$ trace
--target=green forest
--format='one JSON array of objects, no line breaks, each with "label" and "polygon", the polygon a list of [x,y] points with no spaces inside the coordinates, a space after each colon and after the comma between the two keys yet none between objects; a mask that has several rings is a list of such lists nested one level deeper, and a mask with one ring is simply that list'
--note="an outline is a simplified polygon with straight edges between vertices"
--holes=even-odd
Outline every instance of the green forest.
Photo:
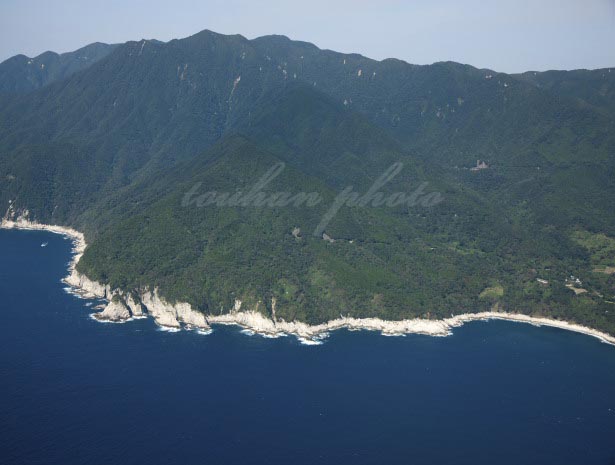
[{"label": "green forest", "polygon": [[[169,302],[187,302],[207,315],[229,312],[236,298],[270,317],[272,297],[277,300],[276,318],[318,323],[339,317],[434,318],[490,310],[517,312],[575,322],[615,334],[615,73],[596,71],[510,75],[449,62],[420,67],[392,59],[381,61],[319,49],[313,45],[274,35],[253,40],[204,31],[189,38],[167,42],[138,41],[103,49],[88,67],[74,67],[64,54],[56,75],[31,77],[27,89],[13,85],[24,72],[20,62],[0,63],[0,216],[29,212],[30,220],[71,226],[84,232],[89,245],[77,268],[91,278],[126,292],[157,288]],[[262,189],[263,195],[313,193],[321,200],[316,205],[256,206],[200,205],[184,201],[189,191],[235,194],[248,191],[277,164],[285,169]],[[363,195],[395,163],[403,168],[377,191],[385,198],[402,193],[410,195],[423,185],[421,198],[439,198],[439,202],[341,206],[319,234],[313,234],[344,188]]]}]

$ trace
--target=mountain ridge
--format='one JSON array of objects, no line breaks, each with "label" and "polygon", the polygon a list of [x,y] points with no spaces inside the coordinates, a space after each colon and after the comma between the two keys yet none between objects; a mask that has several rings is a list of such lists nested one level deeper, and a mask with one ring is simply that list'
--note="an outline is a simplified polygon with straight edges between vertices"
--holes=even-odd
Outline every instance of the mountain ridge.
[{"label": "mountain ridge", "polygon": [[[119,45],[100,60],[68,76],[23,94],[4,95],[0,114],[0,207],[10,216],[29,210],[32,220],[73,226],[85,232],[90,244],[79,265],[82,272],[104,284],[130,293],[146,285],[170,301],[187,302],[197,310],[230,309],[238,296],[253,307],[276,297],[276,313],[287,321],[321,322],[338,317],[441,318],[451,313],[488,311],[494,308],[573,321],[614,333],[615,321],[609,305],[614,287],[613,276],[592,271],[615,261],[610,240],[615,234],[615,218],[609,206],[615,198],[615,132],[608,94],[601,97],[600,75],[587,86],[584,73],[564,86],[559,76],[518,77],[449,62],[418,66],[395,60],[374,61],[356,54],[343,54],[275,35],[253,39],[204,31],[187,38],[165,42],[142,40]],[[325,202],[312,209],[263,209],[201,208],[181,206],[181,198],[200,181],[204,192],[245,190],[272,166],[283,162],[286,170],[269,187],[274,192],[319,192]],[[325,228],[326,238],[310,235],[337,196],[347,187],[363,193],[395,162],[404,167],[381,194],[410,193],[424,182],[428,192],[439,192],[445,200],[432,207],[364,208],[343,206]],[[568,285],[571,275],[588,287],[577,293]],[[471,170],[479,159],[486,162],[483,170]],[[300,229],[302,239],[293,236],[295,228]]]},{"label": "mountain ridge", "polygon": [[0,63],[0,93],[25,93],[43,87],[49,83],[64,79],[77,72],[88,67],[108,55],[118,45],[95,42],[73,51],[59,54],[52,51],[44,52],[32,58],[22,54],[15,55]]}]

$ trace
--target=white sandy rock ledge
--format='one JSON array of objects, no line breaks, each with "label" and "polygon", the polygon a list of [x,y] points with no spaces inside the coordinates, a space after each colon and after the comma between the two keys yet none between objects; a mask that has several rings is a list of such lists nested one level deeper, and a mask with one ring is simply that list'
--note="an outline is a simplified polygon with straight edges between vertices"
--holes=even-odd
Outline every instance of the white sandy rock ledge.
[{"label": "white sandy rock ledge", "polygon": [[523,314],[496,312],[487,312],[463,314],[440,320],[414,319],[395,321],[389,321],[376,318],[359,318],[343,317],[318,325],[310,325],[300,322],[275,321],[258,312],[250,310],[241,311],[242,302],[237,300],[231,312],[221,315],[206,315],[194,309],[187,303],[170,304],[159,295],[158,289],[141,291],[134,294],[121,291],[91,280],[77,271],[76,266],[86,247],[83,234],[73,229],[60,226],[39,224],[28,220],[27,215],[14,220],[4,219],[0,221],[0,228],[13,229],[44,230],[65,235],[73,240],[73,258],[69,265],[69,274],[64,280],[77,294],[85,298],[94,298],[105,299],[108,303],[103,311],[93,314],[98,321],[123,322],[150,315],[159,326],[173,330],[186,329],[195,329],[209,332],[211,325],[238,325],[251,332],[267,336],[293,335],[307,343],[317,343],[331,331],[341,329],[378,331],[384,335],[399,336],[409,334],[420,334],[443,337],[451,335],[453,329],[471,321],[501,320],[531,324],[537,326],[550,326],[595,337],[605,343],[615,345],[615,337],[600,331],[574,323],[546,318],[534,317]]},{"label": "white sandy rock ledge", "polygon": [[247,312],[236,312],[218,316],[211,316],[207,318],[210,324],[233,324],[241,326],[256,333],[267,335],[292,334],[303,340],[319,341],[331,331],[339,329],[379,331],[382,335],[399,336],[410,334],[420,334],[443,337],[451,335],[453,328],[459,327],[468,322],[493,320],[494,319],[531,324],[537,326],[549,326],[580,333],[595,337],[606,343],[615,345],[615,337],[603,332],[577,324],[545,318],[539,318],[521,314],[490,312],[485,312],[470,314],[464,314],[440,320],[413,319],[396,321],[390,321],[373,318],[340,318],[318,325],[309,325],[299,322],[274,322],[257,312],[249,311]]}]

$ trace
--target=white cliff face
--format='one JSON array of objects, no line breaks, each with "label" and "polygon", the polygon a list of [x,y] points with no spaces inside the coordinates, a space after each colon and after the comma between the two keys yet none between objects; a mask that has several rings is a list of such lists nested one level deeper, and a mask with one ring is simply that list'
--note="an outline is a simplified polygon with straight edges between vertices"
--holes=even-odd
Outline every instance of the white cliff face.
[{"label": "white cliff face", "polygon": [[[97,319],[102,321],[123,322],[131,320],[134,318],[145,318],[146,316],[141,303],[136,301],[130,294],[124,295],[120,290],[115,290],[112,295],[107,286],[106,297],[112,299],[106,306],[102,312],[94,313],[92,316]],[[85,295],[82,287],[79,292],[83,295]],[[100,286],[100,283],[92,283],[96,286]]]},{"label": "white cliff face", "polygon": [[193,309],[189,304],[185,303],[179,303],[174,306],[176,311],[177,317],[180,321],[191,326],[197,327],[199,328],[208,329],[209,325],[204,314],[200,312]]},{"label": "white cliff face", "polygon": [[112,300],[105,308],[102,312],[100,312],[93,314],[93,317],[99,320],[103,321],[120,322],[125,321],[131,318],[130,312],[127,306],[120,300]]},{"label": "white cliff face", "polygon": [[268,334],[274,334],[282,331],[282,327],[277,327],[272,320],[266,318],[261,314],[254,311],[246,311],[242,312],[237,312],[226,314],[211,316],[208,317],[208,321],[212,324],[236,324],[259,333]]},{"label": "white cliff face", "polygon": [[317,325],[310,325],[300,322],[287,322],[281,321],[275,322],[256,311],[238,311],[240,306],[235,305],[234,312],[222,315],[208,316],[209,324],[235,324],[260,334],[269,335],[291,334],[306,342],[314,342],[324,337],[331,331],[339,329],[379,331],[382,335],[397,336],[408,334],[423,334],[431,336],[447,336],[452,334],[452,329],[472,321],[484,321],[495,319],[555,327],[588,335],[598,338],[603,342],[615,345],[615,337],[599,331],[573,323],[544,318],[538,318],[527,315],[510,313],[488,312],[469,314],[464,314],[441,320],[412,319],[408,320],[390,321],[373,318],[351,318],[343,317]]},{"label": "white cliff face", "polygon": [[151,315],[158,325],[175,328],[180,328],[180,325],[173,307],[163,302],[158,298],[157,293],[147,292],[140,298],[147,309],[149,315]]},{"label": "white cliff face", "polygon": [[158,325],[174,328],[180,328],[182,323],[199,328],[205,329],[209,329],[209,325],[204,314],[195,310],[187,303],[180,303],[173,305],[165,301],[159,297],[157,288],[152,292],[146,292],[140,297],[149,314],[153,316]]},{"label": "white cliff face", "polygon": [[[327,335],[329,331],[344,328],[352,330],[370,330],[379,331],[385,335],[402,335],[412,333],[424,334],[434,336],[446,336],[451,334],[452,329],[471,321],[495,319],[555,327],[581,333],[595,337],[606,343],[615,344],[615,337],[610,335],[578,324],[545,318],[538,318],[522,314],[495,312],[488,312],[464,314],[441,320],[414,319],[397,321],[390,321],[373,318],[351,318],[343,317],[313,326],[300,322],[286,322],[275,317],[276,301],[272,299],[272,319],[268,318],[261,313],[253,310],[241,311],[242,301],[236,300],[232,310],[227,314],[206,317],[203,313],[195,310],[187,303],[179,303],[172,305],[159,296],[158,290],[141,292],[139,299],[118,289],[113,290],[108,286],[91,280],[77,271],[76,266],[86,247],[83,234],[72,229],[60,226],[39,224],[29,220],[27,210],[20,215],[10,208],[5,217],[0,222],[0,228],[45,230],[70,237],[73,241],[73,258],[69,267],[69,275],[63,280],[85,298],[101,298],[111,300],[103,311],[94,315],[95,319],[118,322],[126,321],[134,317],[144,317],[147,313],[151,314],[159,325],[172,328],[181,328],[181,324],[206,330],[210,330],[209,323],[238,325],[264,335],[292,334],[306,342],[314,342]],[[119,299],[112,300],[112,295],[117,295]]]},{"label": "white cliff face", "polygon": [[131,294],[128,294],[125,300],[127,306],[130,311],[131,315],[135,318],[145,318],[146,316],[144,312],[142,304],[138,301],[135,300]]},{"label": "white cliff face", "polygon": [[[451,326],[442,320],[430,320],[418,319],[395,321],[388,321],[375,318],[351,318],[343,317],[318,325],[311,325],[301,322],[288,322],[281,320],[275,321],[256,311],[241,311],[241,301],[236,299],[232,313],[207,317],[209,324],[236,324],[261,334],[273,335],[282,334],[291,334],[303,339],[318,339],[325,336],[328,332],[343,328],[354,330],[374,330],[386,335],[401,335],[409,333],[416,333],[437,336],[446,336],[450,334]],[[277,302],[272,301],[272,309]]]},{"label": "white cliff face", "polygon": [[111,295],[111,291],[109,286],[91,280],[84,275],[73,269],[69,275],[64,280],[64,282],[75,289],[82,296],[86,298],[109,298]]},{"label": "white cliff face", "polygon": [[311,325],[301,322],[289,322],[281,321],[275,322],[259,313],[252,311],[233,313],[208,317],[209,324],[236,324],[260,333],[273,335],[281,333],[292,334],[305,339],[319,338],[331,331],[344,328],[355,330],[374,330],[386,335],[401,335],[409,333],[427,334],[433,336],[446,336],[450,334],[450,326],[442,321],[413,319],[415,320],[389,321],[372,318],[361,319],[355,318],[341,318],[317,325]]}]

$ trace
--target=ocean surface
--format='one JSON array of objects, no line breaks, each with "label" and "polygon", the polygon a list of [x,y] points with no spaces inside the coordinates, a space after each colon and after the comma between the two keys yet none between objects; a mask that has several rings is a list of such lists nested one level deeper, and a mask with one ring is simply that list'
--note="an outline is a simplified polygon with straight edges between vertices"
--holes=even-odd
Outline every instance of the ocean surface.
[{"label": "ocean surface", "polygon": [[91,320],[92,302],[67,294],[61,281],[70,257],[71,242],[61,236],[45,232],[0,230],[0,463],[5,464],[388,464],[615,464],[615,348],[590,337],[553,328],[541,328],[509,322],[472,322],[445,339],[425,336],[385,337],[375,333],[341,331],[333,333],[322,346],[303,346],[293,336],[274,339],[244,335],[237,327],[217,327],[210,336],[186,331],[171,333],[159,330],[150,318],[117,325]]}]

